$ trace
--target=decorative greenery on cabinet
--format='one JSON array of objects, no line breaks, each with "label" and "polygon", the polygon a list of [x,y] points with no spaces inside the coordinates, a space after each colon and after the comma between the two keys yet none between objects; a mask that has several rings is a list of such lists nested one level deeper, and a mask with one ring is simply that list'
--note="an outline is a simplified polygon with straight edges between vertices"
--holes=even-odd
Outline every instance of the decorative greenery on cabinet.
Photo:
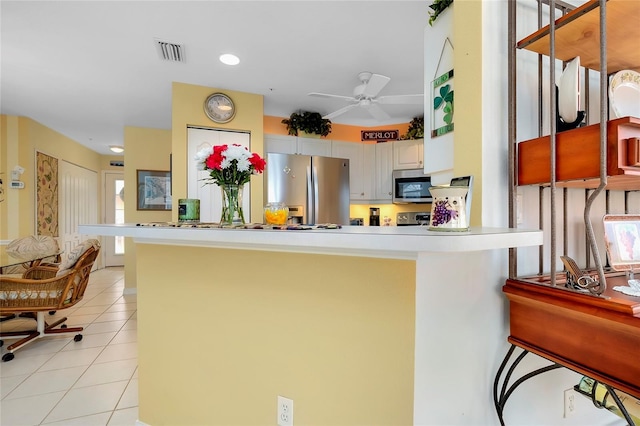
[{"label": "decorative greenery on cabinet", "polygon": [[424,138],[424,116],[417,116],[412,119],[410,123],[406,134],[401,136],[401,140],[416,139],[420,139]]},{"label": "decorative greenery on cabinet", "polygon": [[323,136],[327,136],[331,131],[331,121],[328,119],[323,119],[319,113],[315,112],[302,111],[298,113],[292,113],[288,119],[283,119],[281,122],[287,126],[288,135],[298,136],[299,131],[305,132],[311,134],[315,134]]},{"label": "decorative greenery on cabinet", "polygon": [[434,12],[429,11],[430,17],[428,22],[431,27],[435,21],[440,14],[448,7],[453,3],[453,0],[434,0],[434,2],[429,6]]}]

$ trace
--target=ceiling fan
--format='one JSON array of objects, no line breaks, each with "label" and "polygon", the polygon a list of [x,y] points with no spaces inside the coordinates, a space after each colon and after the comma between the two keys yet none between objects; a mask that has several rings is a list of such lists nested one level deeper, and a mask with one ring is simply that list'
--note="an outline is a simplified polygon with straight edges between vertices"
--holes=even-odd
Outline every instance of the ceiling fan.
[{"label": "ceiling fan", "polygon": [[345,96],[313,92],[308,95],[313,96],[327,98],[338,98],[350,102],[350,104],[326,115],[322,118],[331,119],[340,115],[356,107],[361,107],[368,111],[371,116],[380,121],[387,120],[391,118],[378,104],[422,104],[424,101],[424,94],[406,95],[384,96],[376,97],[380,92],[389,82],[390,78],[386,76],[369,72],[362,72],[357,75],[362,84],[355,87],[353,92],[353,96]]}]

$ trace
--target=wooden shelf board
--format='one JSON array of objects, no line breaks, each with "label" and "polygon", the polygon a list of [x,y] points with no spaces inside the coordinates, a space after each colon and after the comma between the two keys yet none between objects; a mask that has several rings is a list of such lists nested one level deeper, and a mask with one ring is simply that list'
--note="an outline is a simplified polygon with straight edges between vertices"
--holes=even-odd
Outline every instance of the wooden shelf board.
[{"label": "wooden shelf board", "polygon": [[507,280],[503,290],[510,303],[510,342],[578,372],[596,378],[636,397],[640,397],[640,366],[637,362],[637,354],[640,347],[640,299],[612,290],[613,286],[626,284],[626,275],[617,273],[607,279],[607,289],[602,297],[596,297],[518,278]]},{"label": "wooden shelf board", "polygon": [[[600,168],[600,125],[596,124],[556,134],[556,180],[559,187],[592,188],[599,186]],[[607,164],[608,184],[606,189],[617,190],[640,190],[640,167],[628,165],[634,161],[628,158],[628,139],[640,136],[640,118],[625,117],[608,121]],[[538,138],[518,143],[518,185],[548,185],[550,181],[550,136]]]},{"label": "wooden shelf board", "polygon": [[[599,9],[597,0],[593,0],[587,3],[556,20],[555,45],[555,58],[565,61],[571,60],[578,55],[581,59],[581,66],[598,71],[600,70],[600,58]],[[625,69],[632,69],[640,72],[640,49],[637,44],[640,39],[640,1],[632,0],[608,0],[606,12],[607,32],[607,73],[610,74]],[[550,48],[549,25],[543,28],[520,41],[517,46],[537,53],[549,56]],[[620,25],[628,21],[631,25]]]}]

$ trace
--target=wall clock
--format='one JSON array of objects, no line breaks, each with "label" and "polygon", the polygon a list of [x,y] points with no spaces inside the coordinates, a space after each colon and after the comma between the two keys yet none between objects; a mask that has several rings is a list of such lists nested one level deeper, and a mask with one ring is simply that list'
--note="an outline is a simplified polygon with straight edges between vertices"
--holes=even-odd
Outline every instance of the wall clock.
[{"label": "wall clock", "polygon": [[213,93],[207,97],[204,103],[204,110],[207,116],[213,121],[217,123],[225,123],[229,122],[234,118],[236,111],[235,106],[230,97],[222,93]]}]

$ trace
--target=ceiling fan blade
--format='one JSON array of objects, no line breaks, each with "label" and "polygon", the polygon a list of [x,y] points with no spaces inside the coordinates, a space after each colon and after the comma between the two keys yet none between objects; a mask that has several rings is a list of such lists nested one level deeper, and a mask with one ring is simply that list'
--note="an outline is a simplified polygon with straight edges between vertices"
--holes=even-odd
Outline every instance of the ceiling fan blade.
[{"label": "ceiling fan blade", "polygon": [[326,98],[336,98],[345,100],[350,101],[356,101],[356,99],[352,97],[339,95],[328,94],[322,93],[313,92],[308,94],[310,96]]},{"label": "ceiling fan blade", "polygon": [[414,95],[404,95],[382,96],[376,99],[381,104],[424,104],[424,94],[416,94]]},{"label": "ceiling fan blade", "polygon": [[369,113],[372,116],[376,119],[380,121],[390,120],[388,119],[392,118],[378,105],[373,103],[366,107],[365,108]]},{"label": "ceiling fan blade", "polygon": [[390,80],[389,77],[378,74],[372,74],[363,92],[363,96],[366,98],[372,98],[376,97],[379,92],[387,85]]},{"label": "ceiling fan blade", "polygon": [[322,117],[322,118],[327,119],[331,119],[340,115],[348,111],[353,108],[357,107],[359,105],[357,104],[352,104],[347,106],[328,114]]}]

